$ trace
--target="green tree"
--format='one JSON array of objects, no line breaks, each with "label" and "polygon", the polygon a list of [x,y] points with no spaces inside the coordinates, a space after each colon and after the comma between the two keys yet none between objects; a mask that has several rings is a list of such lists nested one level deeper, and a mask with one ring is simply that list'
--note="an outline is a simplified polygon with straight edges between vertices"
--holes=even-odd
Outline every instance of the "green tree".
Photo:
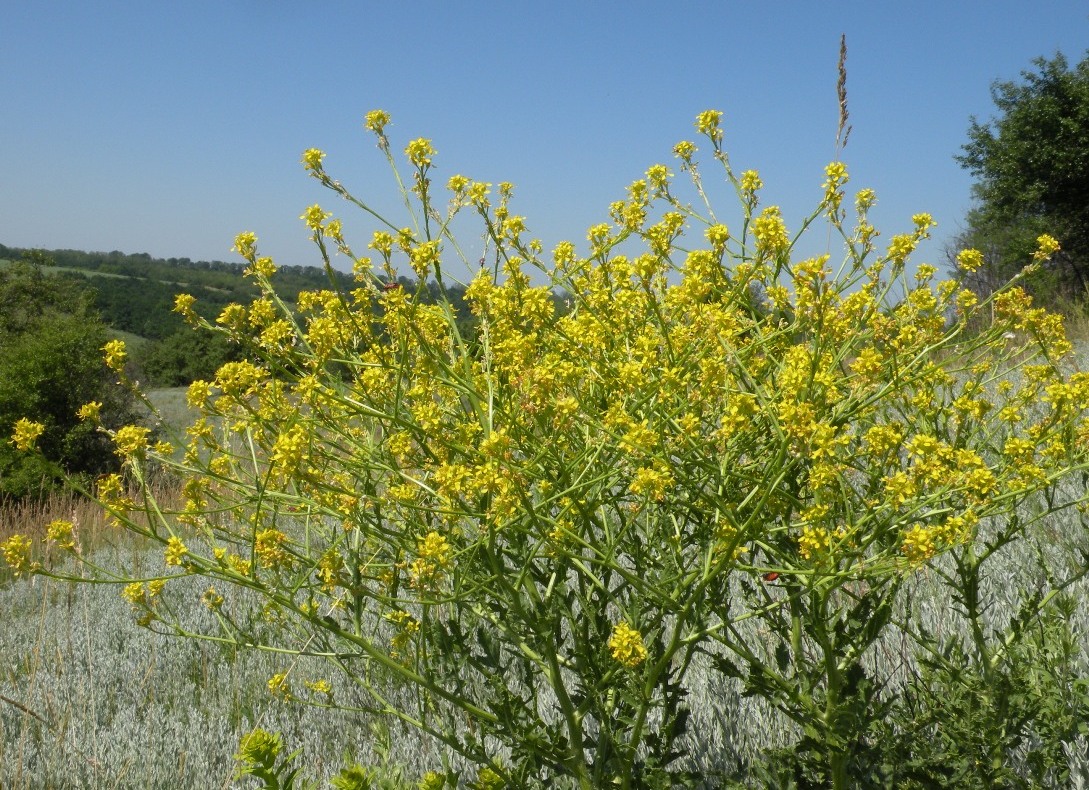
[{"label": "green tree", "polygon": [[107,330],[94,309],[91,295],[73,282],[44,274],[38,265],[24,260],[0,271],[0,436],[9,437],[17,419],[26,418],[42,423],[46,429],[38,443],[43,452],[39,455],[18,452],[6,439],[0,442],[0,496],[23,496],[46,490],[67,474],[98,474],[119,465],[107,437],[90,422],[81,422],[76,413],[83,404],[94,401],[100,402],[103,423],[115,427],[134,418],[133,397],[117,384],[102,362],[101,348],[108,338]]},{"label": "green tree", "polygon": [[998,114],[986,124],[972,117],[967,142],[956,160],[978,180],[973,188],[977,203],[967,217],[966,230],[957,240],[960,247],[973,247],[985,253],[986,266],[976,275],[973,285],[986,294],[1018,270],[1034,251],[1037,236],[1046,232],[1058,238],[1064,250],[1031,283],[1039,296],[1050,299],[1084,297],[1089,289],[1089,54],[1072,69],[1061,53],[1052,59],[1038,58],[1033,63],[1035,69],[1022,72],[1021,81],[995,82],[991,92]]}]

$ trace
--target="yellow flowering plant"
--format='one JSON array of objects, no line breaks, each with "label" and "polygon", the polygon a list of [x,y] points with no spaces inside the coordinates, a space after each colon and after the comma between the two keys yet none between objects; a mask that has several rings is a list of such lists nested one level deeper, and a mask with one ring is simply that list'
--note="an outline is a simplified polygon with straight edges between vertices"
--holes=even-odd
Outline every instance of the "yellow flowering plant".
[{"label": "yellow flowering plant", "polygon": [[[205,596],[223,631],[205,636],[254,644],[232,590],[256,591],[283,627],[274,649],[326,656],[373,696],[376,710],[401,718],[474,763],[500,786],[535,787],[564,775],[580,787],[666,787],[692,779],[673,766],[686,741],[685,677],[696,661],[735,677],[800,724],[833,786],[848,787],[850,762],[872,708],[863,658],[889,626],[905,581],[946,554],[957,559],[949,584],[964,587],[995,548],[1018,538],[1030,525],[1012,514],[1028,499],[1049,513],[1076,503],[1059,495],[1059,483],[1089,465],[1089,375],[1073,371],[1061,320],[1034,305],[1016,281],[984,300],[908,260],[934,223],[922,213],[883,250],[866,215],[876,196],[862,189],[848,222],[845,164],[829,164],[818,204],[793,233],[778,205],[760,206],[764,184],[754,169],[736,174],[722,146],[721,112],[707,111],[695,123],[740,204],[735,227],[720,222],[705,192],[694,142],[673,148],[695,191],[696,203],[685,202],[665,165],[653,165],[587,234],[588,254],[563,241],[548,255],[510,207],[514,188],[452,176],[445,211],[429,175],[439,154],[427,138],[407,143],[411,184],[397,175],[412,227],[384,220],[367,245],[376,262],[348,244],[339,220],[316,204],[302,214],[329,272],[335,252],[351,261],[357,287],[308,293],[287,306],[274,290],[275,268],[248,232],[235,241],[263,295],[207,323],[184,297],[176,309],[193,324],[244,345],[250,354],[189,389],[189,404],[200,412],[181,454],[161,454],[137,428],[120,428],[114,441],[143,497],[134,503],[111,478],[98,494],[117,522],[161,544],[167,565],[213,583]],[[469,265],[449,227],[462,210],[480,215],[490,247],[464,294],[475,321],[470,332],[446,292],[449,259]],[[157,503],[145,483],[150,462],[172,469],[182,482],[182,504]],[[326,173],[324,152],[309,148],[302,161],[310,175],[375,218],[379,215]],[[819,221],[830,228],[839,251],[799,255],[806,230]],[[163,614],[139,584],[127,596],[152,628]],[[384,111],[366,121],[397,174]],[[49,572],[30,565],[27,546],[12,538],[3,554],[20,571]],[[389,691],[400,684],[418,690],[416,707],[396,706]],[[399,265],[412,267],[417,289],[393,287]],[[107,347],[107,364],[117,369],[124,350]],[[980,257],[967,251],[957,261],[970,272]],[[1042,238],[1036,263],[1054,251],[1052,240]],[[429,280],[439,289],[437,304],[423,299]],[[33,432],[24,425],[14,441],[28,445]],[[276,676],[275,689],[286,695],[289,678]]]}]

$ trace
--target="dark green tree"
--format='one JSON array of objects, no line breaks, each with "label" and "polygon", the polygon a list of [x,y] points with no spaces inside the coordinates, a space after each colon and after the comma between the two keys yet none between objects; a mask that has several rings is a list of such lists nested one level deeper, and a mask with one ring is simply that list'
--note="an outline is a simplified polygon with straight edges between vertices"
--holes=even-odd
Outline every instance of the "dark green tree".
[{"label": "dark green tree", "polygon": [[1033,69],[1022,72],[1020,81],[994,82],[991,93],[998,113],[985,124],[972,117],[967,142],[956,160],[977,179],[974,188],[976,204],[967,217],[966,229],[957,240],[957,247],[973,247],[985,253],[986,267],[978,273],[975,284],[981,292],[989,292],[996,283],[1004,282],[1030,260],[1039,235],[1046,232],[1058,239],[1063,249],[1031,283],[1038,295],[1049,300],[1085,298],[1089,292],[1089,54],[1072,69],[1061,53],[1052,59],[1036,58]]},{"label": "dark green tree", "polygon": [[[67,475],[95,475],[118,466],[108,439],[91,424],[79,421],[76,412],[84,403],[100,401],[103,423],[111,427],[135,420],[134,401],[103,365],[101,349],[109,336],[94,307],[91,294],[74,282],[44,274],[39,266],[24,260],[0,270],[0,497],[33,495],[56,485]],[[19,452],[9,441],[15,421],[24,417],[46,425],[38,444],[41,454]]]}]

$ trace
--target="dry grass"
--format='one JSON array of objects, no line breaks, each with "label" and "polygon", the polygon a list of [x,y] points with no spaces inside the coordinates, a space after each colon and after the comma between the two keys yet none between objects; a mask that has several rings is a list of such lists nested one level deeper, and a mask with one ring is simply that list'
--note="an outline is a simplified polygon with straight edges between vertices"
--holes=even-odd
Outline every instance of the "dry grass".
[{"label": "dry grass", "polygon": [[[70,491],[57,489],[41,497],[30,497],[20,500],[0,500],[0,543],[17,534],[28,536],[33,541],[35,558],[48,566],[51,552],[59,551],[45,541],[48,525],[55,520],[70,521],[74,526],[74,533],[79,543],[80,553],[87,554],[107,545],[139,543],[140,539],[129,530],[107,523],[106,515],[100,505],[86,496]],[[154,495],[162,507],[169,508],[180,500],[180,491],[165,483],[155,486]],[[10,570],[0,559],[0,583],[10,579]],[[135,499],[138,493],[134,490],[130,493]]]},{"label": "dry grass", "polygon": [[56,490],[40,498],[28,498],[21,500],[10,500],[0,505],[0,542],[15,534],[27,535],[36,541],[44,539],[47,524],[58,519],[71,521],[75,525],[83,546],[92,546],[99,542],[107,529],[104,514],[99,505],[83,496],[67,491]]}]

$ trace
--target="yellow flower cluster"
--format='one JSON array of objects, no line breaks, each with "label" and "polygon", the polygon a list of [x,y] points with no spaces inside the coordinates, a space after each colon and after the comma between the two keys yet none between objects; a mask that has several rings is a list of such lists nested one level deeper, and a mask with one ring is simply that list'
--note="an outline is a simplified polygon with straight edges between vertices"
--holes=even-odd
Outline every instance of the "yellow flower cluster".
[{"label": "yellow flower cluster", "polygon": [[32,573],[37,565],[31,561],[32,542],[28,537],[16,534],[0,544],[0,550],[5,562],[12,570],[16,576]]},{"label": "yellow flower cluster", "polygon": [[13,434],[10,443],[15,445],[16,448],[22,451],[28,451],[34,448],[38,438],[44,433],[45,427],[42,423],[36,422],[25,418],[21,418],[15,422]]},{"label": "yellow flower cluster", "polygon": [[619,622],[613,629],[607,645],[611,655],[616,661],[629,668],[634,668],[640,665],[647,657],[647,652],[641,633],[634,629],[626,622]]}]

